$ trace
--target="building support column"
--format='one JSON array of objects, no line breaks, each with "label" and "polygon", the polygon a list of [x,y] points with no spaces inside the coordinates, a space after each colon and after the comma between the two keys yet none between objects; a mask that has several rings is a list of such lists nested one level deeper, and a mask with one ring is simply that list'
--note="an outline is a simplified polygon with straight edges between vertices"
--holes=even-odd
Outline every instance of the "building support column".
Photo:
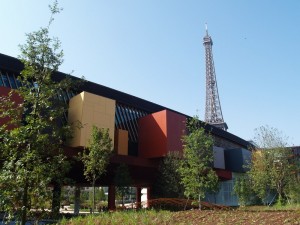
[{"label": "building support column", "polygon": [[139,209],[141,208],[141,187],[136,187],[136,208]]},{"label": "building support column", "polygon": [[114,210],[116,209],[115,202],[115,187],[114,185],[110,185],[108,188],[108,210]]},{"label": "building support column", "polygon": [[61,185],[59,183],[55,182],[53,187],[52,194],[52,212],[54,215],[58,215],[59,214],[60,206],[61,189]]},{"label": "building support column", "polygon": [[150,207],[150,203],[149,202],[151,199],[151,188],[149,187],[147,187],[147,203],[146,207],[149,208]]},{"label": "building support column", "polygon": [[75,215],[79,215],[80,207],[80,193],[81,191],[79,186],[76,186],[75,189],[74,198],[75,196],[74,201],[74,213]]}]

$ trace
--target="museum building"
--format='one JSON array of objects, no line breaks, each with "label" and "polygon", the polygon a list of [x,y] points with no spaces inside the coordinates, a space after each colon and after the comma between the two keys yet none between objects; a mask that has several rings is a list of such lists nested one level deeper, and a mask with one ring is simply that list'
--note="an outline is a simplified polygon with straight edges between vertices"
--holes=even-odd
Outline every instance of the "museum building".
[{"label": "museum building", "polygon": [[[93,125],[103,128],[108,128],[110,136],[113,141],[115,153],[111,158],[107,173],[97,185],[102,186],[108,186],[109,208],[114,209],[115,203],[114,170],[122,163],[127,164],[133,181],[133,186],[137,188],[137,201],[141,200],[141,188],[147,188],[147,197],[151,200],[151,189],[157,178],[157,172],[160,161],[171,151],[183,151],[181,139],[186,127],[185,123],[189,116],[160,105],[93,82],[85,81],[75,92],[59,91],[57,97],[69,105],[68,113],[64,119],[69,122],[80,121],[83,127],[75,131],[74,137],[65,148],[67,156],[75,156],[86,146],[91,134],[91,129]],[[210,195],[207,200],[215,203],[229,205],[238,205],[236,196],[232,194],[233,190],[234,177],[245,172],[244,164],[250,159],[251,155],[249,148],[252,144],[233,134],[208,124],[202,123],[206,131],[210,132],[214,139],[214,168],[220,180],[220,192],[214,195]],[[22,84],[16,79],[23,68],[22,63],[17,59],[0,53],[0,95],[6,95],[10,90],[19,88]],[[74,180],[77,185],[90,185],[84,178],[82,165],[77,164],[73,166],[68,176]],[[57,71],[53,76],[54,82],[64,79],[67,75]],[[70,77],[76,80],[80,78]],[[21,101],[17,97],[15,101]]]}]

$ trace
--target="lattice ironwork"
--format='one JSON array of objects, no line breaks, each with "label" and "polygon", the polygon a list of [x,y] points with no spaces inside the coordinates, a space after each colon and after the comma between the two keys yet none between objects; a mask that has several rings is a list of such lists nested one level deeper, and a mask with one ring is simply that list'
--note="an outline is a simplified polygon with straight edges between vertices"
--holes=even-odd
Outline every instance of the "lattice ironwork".
[{"label": "lattice ironwork", "polygon": [[226,130],[228,129],[227,125],[224,121],[222,113],[220,101],[218,91],[216,76],[213,57],[212,48],[213,43],[211,37],[208,33],[207,26],[206,27],[206,34],[204,38],[203,39],[203,44],[205,48],[206,70],[206,97],[205,118],[205,122],[206,122],[221,129]]}]

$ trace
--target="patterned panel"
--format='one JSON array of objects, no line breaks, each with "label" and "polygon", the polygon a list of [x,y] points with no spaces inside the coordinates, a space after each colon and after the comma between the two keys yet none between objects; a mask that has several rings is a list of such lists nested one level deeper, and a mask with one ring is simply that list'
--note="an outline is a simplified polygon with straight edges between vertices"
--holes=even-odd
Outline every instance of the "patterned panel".
[{"label": "patterned panel", "polygon": [[138,142],[138,119],[149,114],[143,111],[123,104],[117,103],[116,108],[116,115],[115,124],[116,128],[124,130],[127,130],[128,132],[129,141],[136,143]]}]

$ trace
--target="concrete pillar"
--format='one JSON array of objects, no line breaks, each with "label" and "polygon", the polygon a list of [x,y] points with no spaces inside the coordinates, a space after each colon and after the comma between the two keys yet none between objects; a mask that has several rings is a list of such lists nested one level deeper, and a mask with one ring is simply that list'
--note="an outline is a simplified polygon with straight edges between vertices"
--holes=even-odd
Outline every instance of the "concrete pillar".
[{"label": "concrete pillar", "polygon": [[136,203],[137,209],[140,209],[141,207],[141,187],[136,187]]},{"label": "concrete pillar", "polygon": [[74,201],[74,214],[77,215],[79,214],[80,208],[80,187],[76,186],[75,189],[75,191],[74,196],[75,194]]},{"label": "concrete pillar", "polygon": [[151,188],[149,187],[147,187],[147,205],[146,205],[148,209],[150,206],[149,200],[151,200]]},{"label": "concrete pillar", "polygon": [[110,185],[108,188],[108,210],[114,210],[116,209],[115,202],[115,187],[114,185]]}]

